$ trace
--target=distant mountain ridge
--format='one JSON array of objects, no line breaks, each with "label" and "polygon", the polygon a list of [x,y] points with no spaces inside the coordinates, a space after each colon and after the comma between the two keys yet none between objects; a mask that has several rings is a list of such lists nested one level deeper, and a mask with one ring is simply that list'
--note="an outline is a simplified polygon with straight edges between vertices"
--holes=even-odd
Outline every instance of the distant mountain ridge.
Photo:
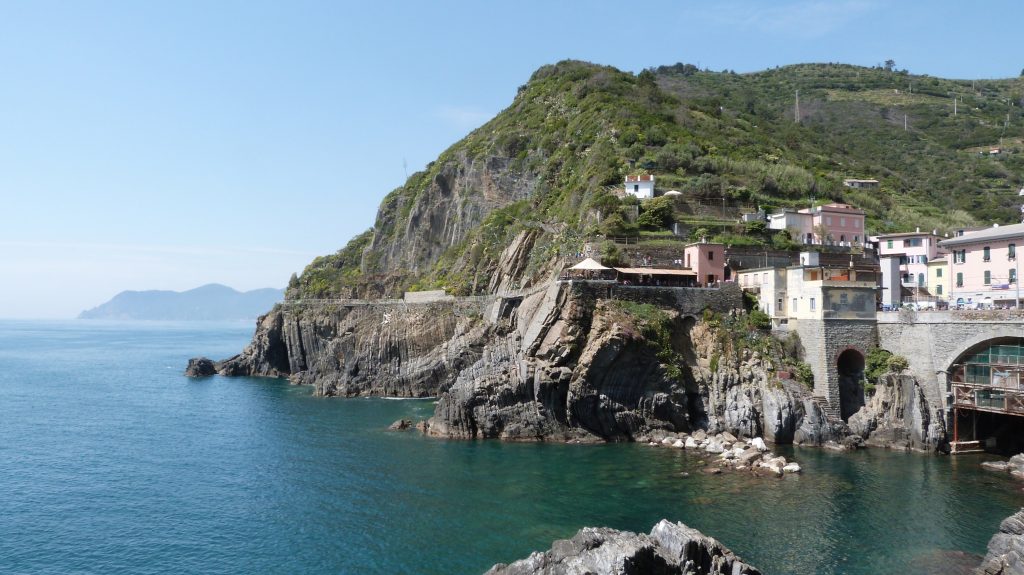
[{"label": "distant mountain ridge", "polygon": [[183,320],[187,321],[253,319],[264,313],[284,297],[283,289],[265,288],[242,292],[220,284],[208,284],[190,290],[179,292],[166,290],[124,291],[116,295],[109,301],[79,314],[78,319],[159,320]]}]

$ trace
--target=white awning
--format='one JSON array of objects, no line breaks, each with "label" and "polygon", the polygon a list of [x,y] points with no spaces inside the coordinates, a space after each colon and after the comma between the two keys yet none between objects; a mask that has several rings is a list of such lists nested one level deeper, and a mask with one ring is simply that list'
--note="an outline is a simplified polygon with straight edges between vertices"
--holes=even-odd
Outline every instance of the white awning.
[{"label": "white awning", "polygon": [[593,271],[607,270],[612,269],[607,267],[603,266],[592,258],[587,258],[575,265],[568,269],[577,270],[595,270]]}]

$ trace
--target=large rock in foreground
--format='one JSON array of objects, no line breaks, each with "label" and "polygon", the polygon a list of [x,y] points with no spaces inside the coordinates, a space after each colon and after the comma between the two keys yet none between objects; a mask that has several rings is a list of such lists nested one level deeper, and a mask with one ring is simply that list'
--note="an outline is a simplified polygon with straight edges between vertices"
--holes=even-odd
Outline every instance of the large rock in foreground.
[{"label": "large rock in foreground", "polygon": [[1024,575],[1024,508],[1001,522],[999,530],[992,538],[988,545],[988,552],[981,565],[976,572],[977,575]]},{"label": "large rock in foreground", "polygon": [[747,564],[716,540],[682,524],[662,520],[646,535],[605,528],[583,528],[572,539],[555,541],[550,551],[533,553],[528,558],[517,561],[509,565],[499,564],[491,568],[486,575],[580,575],[588,574],[609,575],[702,575],[706,574],[759,575],[759,570]]}]

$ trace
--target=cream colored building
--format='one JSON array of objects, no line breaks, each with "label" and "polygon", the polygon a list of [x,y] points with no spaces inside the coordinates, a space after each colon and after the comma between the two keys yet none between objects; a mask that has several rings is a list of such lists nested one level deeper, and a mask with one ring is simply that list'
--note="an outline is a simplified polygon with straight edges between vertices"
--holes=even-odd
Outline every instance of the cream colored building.
[{"label": "cream colored building", "polygon": [[786,269],[787,315],[789,319],[872,319],[876,317],[877,306],[876,299],[878,275],[875,268],[837,267],[818,265],[817,253],[801,253],[801,266],[794,266]]},{"label": "cream colored building", "polygon": [[757,268],[756,269],[744,270],[737,273],[737,282],[744,291],[755,294],[758,298],[758,305],[759,309],[769,315],[776,327],[781,323],[785,323],[787,317],[786,296],[786,268]]}]

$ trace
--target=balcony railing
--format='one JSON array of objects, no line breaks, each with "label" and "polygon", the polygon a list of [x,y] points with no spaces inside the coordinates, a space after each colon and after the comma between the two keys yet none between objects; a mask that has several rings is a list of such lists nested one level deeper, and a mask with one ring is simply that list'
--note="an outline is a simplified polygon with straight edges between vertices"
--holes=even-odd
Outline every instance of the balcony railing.
[{"label": "balcony railing", "polygon": [[954,398],[953,405],[958,408],[1020,415],[1024,415],[1024,390],[1012,389],[961,383],[954,383],[952,387]]}]

